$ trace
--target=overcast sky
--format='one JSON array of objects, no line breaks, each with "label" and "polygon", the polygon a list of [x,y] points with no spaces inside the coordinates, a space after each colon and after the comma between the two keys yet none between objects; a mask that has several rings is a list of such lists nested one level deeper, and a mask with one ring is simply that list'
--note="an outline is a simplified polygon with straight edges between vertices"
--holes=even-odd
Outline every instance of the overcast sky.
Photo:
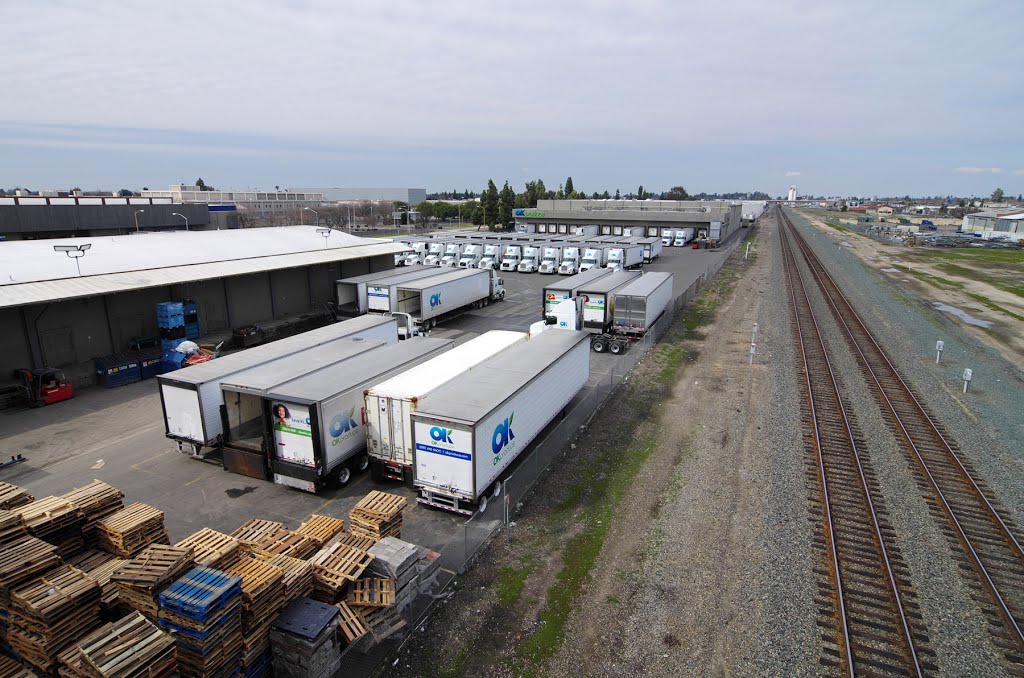
[{"label": "overcast sky", "polygon": [[1024,191],[1023,2],[904,0],[758,0],[583,2],[502,0],[266,2],[10,2],[0,23],[0,186],[150,188],[202,178],[218,188],[409,185],[433,190],[479,188],[489,177],[516,185],[538,176],[552,189],[569,174],[579,190],[666,189],[678,183],[693,191],[763,190],[777,196],[791,184],[814,194],[989,194],[997,185],[1013,196]]}]

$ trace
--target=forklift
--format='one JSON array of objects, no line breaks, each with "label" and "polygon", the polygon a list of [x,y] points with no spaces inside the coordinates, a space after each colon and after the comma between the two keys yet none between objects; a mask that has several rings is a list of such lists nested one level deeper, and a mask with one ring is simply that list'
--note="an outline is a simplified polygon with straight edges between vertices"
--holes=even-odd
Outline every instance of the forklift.
[{"label": "forklift", "polygon": [[73,385],[67,381],[63,372],[56,368],[43,367],[37,370],[32,370],[23,368],[16,371],[16,375],[19,379],[19,390],[28,403],[30,407],[39,407],[69,399],[73,397],[74,391]]}]

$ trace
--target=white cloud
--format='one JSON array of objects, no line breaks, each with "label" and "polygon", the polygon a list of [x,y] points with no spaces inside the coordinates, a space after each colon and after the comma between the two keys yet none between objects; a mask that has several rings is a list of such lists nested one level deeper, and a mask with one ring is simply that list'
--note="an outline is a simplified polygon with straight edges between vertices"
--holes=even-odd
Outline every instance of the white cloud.
[{"label": "white cloud", "polygon": [[786,177],[796,177],[801,175],[800,171],[789,170],[784,173],[785,178]]},{"label": "white cloud", "polygon": [[1024,168],[1020,169],[1015,169],[1010,172],[1015,176],[1024,176]]},{"label": "white cloud", "polygon": [[971,174],[983,174],[981,173],[999,174],[1003,172],[1002,168],[992,167],[987,168],[974,166],[962,166],[956,168],[954,171],[958,173]]}]

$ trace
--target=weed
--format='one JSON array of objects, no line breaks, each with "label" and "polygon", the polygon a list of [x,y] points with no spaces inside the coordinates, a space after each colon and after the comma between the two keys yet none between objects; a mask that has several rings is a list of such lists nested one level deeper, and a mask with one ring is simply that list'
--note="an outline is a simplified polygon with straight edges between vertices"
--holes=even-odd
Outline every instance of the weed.
[{"label": "weed", "polygon": [[532,564],[527,564],[520,567],[506,566],[499,569],[495,590],[500,603],[507,606],[511,605],[518,600],[523,590],[527,578],[533,569]]}]

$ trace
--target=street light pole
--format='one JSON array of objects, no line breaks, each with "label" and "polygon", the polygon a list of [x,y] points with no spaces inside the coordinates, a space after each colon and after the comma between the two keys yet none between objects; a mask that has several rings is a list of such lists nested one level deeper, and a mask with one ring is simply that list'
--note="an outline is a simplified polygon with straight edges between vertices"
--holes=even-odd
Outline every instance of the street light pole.
[{"label": "street light pole", "polygon": [[180,213],[174,212],[176,213],[172,213],[172,216],[178,216],[184,219],[186,228],[186,232],[187,230],[188,232],[189,228],[188,218],[184,215]]},{"label": "street light pole", "polygon": [[146,211],[143,209],[139,209],[134,211],[134,219],[137,233],[140,232],[138,221],[138,214]]},{"label": "street light pole", "polygon": [[79,277],[81,276],[80,265],[78,260],[85,256],[86,251],[92,247],[90,243],[79,245],[54,245],[53,247],[55,252],[63,252],[70,258],[74,258],[76,265],[76,269]]},{"label": "street light pole", "polygon": [[303,207],[303,210],[305,210],[313,212],[315,216],[316,220],[316,226],[319,230],[319,221],[318,212],[309,207]]},{"label": "street light pole", "polygon": [[328,238],[330,237],[332,229],[328,228],[320,228],[318,227],[315,232],[319,233],[324,239],[325,249],[327,249]]}]

